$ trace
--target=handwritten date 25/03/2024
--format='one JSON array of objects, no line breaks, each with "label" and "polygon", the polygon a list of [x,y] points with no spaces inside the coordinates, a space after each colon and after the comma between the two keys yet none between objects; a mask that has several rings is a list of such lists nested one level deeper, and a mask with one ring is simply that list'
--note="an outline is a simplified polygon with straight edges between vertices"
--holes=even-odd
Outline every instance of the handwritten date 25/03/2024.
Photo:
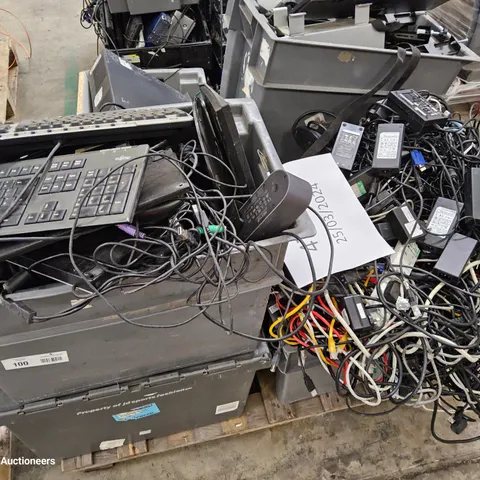
[{"label": "handwritten date 25/03/2024", "polygon": [[[332,238],[336,244],[346,243],[348,240],[345,235],[342,228],[338,224],[335,218],[332,210],[329,210],[329,206],[321,190],[316,183],[315,184],[311,184],[313,192],[313,200],[327,227],[331,234]],[[312,240],[307,244],[308,250],[317,251],[316,243],[319,243]]]}]

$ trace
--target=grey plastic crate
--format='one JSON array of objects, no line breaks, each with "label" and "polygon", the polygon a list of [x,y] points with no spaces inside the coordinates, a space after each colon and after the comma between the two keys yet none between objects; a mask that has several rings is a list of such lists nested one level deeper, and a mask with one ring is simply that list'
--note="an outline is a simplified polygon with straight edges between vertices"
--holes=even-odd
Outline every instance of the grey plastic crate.
[{"label": "grey plastic crate", "polygon": [[[202,315],[179,327],[158,329],[142,328],[130,325],[115,315],[101,299],[96,299],[91,308],[81,311],[90,318],[79,320],[77,314],[65,318],[63,323],[56,320],[23,327],[20,332],[0,337],[0,389],[17,402],[24,403],[77,392],[107,385],[113,381],[124,381],[187,367],[255,351],[256,342],[236,335],[229,335]],[[143,302],[144,306],[135,309],[127,304],[132,295],[121,298],[119,293],[110,297],[110,301],[117,306],[123,302],[128,306],[122,310],[130,320],[146,324],[169,325],[185,322],[200,312],[199,308],[185,306],[186,297],[171,301],[162,297],[161,285],[153,289],[148,289],[135,295],[137,303]],[[234,328],[249,335],[259,336],[272,283],[271,279],[244,290],[231,300]],[[66,288],[62,294],[52,286],[53,291],[43,290],[43,295],[56,294],[48,297],[34,298],[35,291],[24,291],[14,297],[23,299],[26,305],[40,313],[57,312],[76,299]],[[229,325],[231,320],[225,304],[220,311],[218,307],[209,308],[208,313],[215,319]],[[22,322],[7,312],[2,313],[2,321],[11,326]],[[158,299],[156,303],[151,300],[155,295]]]},{"label": "grey plastic crate", "polygon": [[[144,72],[153,76],[183,94],[188,95],[192,98],[199,90],[199,85],[208,83],[203,68],[175,68],[171,69],[165,68],[157,68],[155,69],[145,69]],[[93,111],[90,92],[89,88],[84,88],[82,99],[78,102],[77,113],[88,113]],[[82,72],[82,78],[85,85],[88,85],[88,76],[87,72]]]},{"label": "grey plastic crate", "polygon": [[[310,398],[312,398],[304,383],[303,373],[299,364],[298,349],[291,346],[283,346],[276,372],[276,391],[278,399],[285,404],[291,403]],[[308,353],[305,357],[305,370],[312,380],[317,391],[318,395],[336,392],[336,387],[335,383],[328,372],[319,364],[319,360]]]},{"label": "grey plastic crate", "polygon": [[[156,330],[140,328],[129,325],[115,315],[101,299],[96,299],[90,306],[68,316],[40,323],[28,324],[10,309],[0,308],[0,361],[26,356],[67,351],[69,361],[30,368],[6,370],[4,364],[0,363],[0,387],[16,400],[23,402],[102,385],[114,379],[128,379],[252,351],[256,345],[253,341],[234,335],[229,335],[202,316],[184,327]],[[149,287],[134,295],[128,295],[128,286],[111,293],[109,297],[120,312],[130,312],[129,319],[151,314],[148,319],[138,321],[158,324],[177,323],[192,316],[199,309],[185,306],[187,298],[198,289],[198,285],[187,282],[166,281]],[[271,286],[280,283],[280,278],[268,268],[256,251],[251,250],[249,266],[245,276],[248,280],[238,282],[238,296],[232,301],[235,318],[234,328],[251,335],[259,335]],[[237,128],[255,177],[259,181],[282,166],[254,102],[247,99],[229,100]],[[60,311],[78,301],[68,286],[57,284],[19,292],[6,297],[11,307],[26,306],[44,317]],[[282,268],[288,242],[293,238],[285,235],[261,241],[259,245],[269,252],[272,261],[277,268]],[[315,234],[315,228],[305,212],[292,227],[292,231],[306,239]],[[243,261],[243,253],[237,252],[232,255],[232,267],[239,267]],[[229,317],[223,308],[221,315],[216,307],[212,312],[216,318],[227,322]],[[174,106],[187,110],[191,109],[190,102]],[[205,290],[205,300],[215,290],[211,288]]]},{"label": "grey plastic crate", "polygon": [[256,370],[268,368],[270,361],[267,347],[260,345],[251,359],[240,357],[187,370],[175,371],[164,375],[141,379],[127,384],[114,384],[99,390],[88,391],[80,395],[70,397],[54,398],[47,401],[20,406],[0,392],[0,424],[5,425],[40,458],[67,458],[167,435],[226,420],[240,416],[245,406]]},{"label": "grey plastic crate", "polygon": [[[249,75],[247,69],[247,80],[243,79],[245,72],[240,69],[237,73],[239,80],[239,89],[236,96],[244,95],[251,98],[256,104],[268,131],[269,136],[282,162],[285,162],[299,158],[303,153],[294,140],[291,130],[292,125],[297,118],[305,112],[316,109],[337,112],[357,98],[359,94],[347,93],[340,93],[333,91],[321,91],[293,89],[286,86],[266,87],[256,82],[254,78]],[[227,49],[231,47],[231,42],[242,33],[230,31],[228,35]],[[372,102],[378,100],[382,96],[375,96]],[[225,66],[224,75],[229,74]],[[226,92],[233,96],[234,92]]]},{"label": "grey plastic crate", "polygon": [[[341,108],[370,90],[386,73],[396,61],[396,50],[340,45],[305,40],[308,36],[290,37],[277,37],[267,20],[256,8],[254,0],[232,0],[228,3],[226,18],[229,26],[220,93],[226,98],[251,98],[255,100],[279,155],[283,162],[298,158],[303,152],[298,148],[291,133],[292,124],[300,114],[315,109],[339,112]],[[403,87],[425,90],[441,95],[445,93],[463,66],[469,63],[480,61],[480,57],[461,44],[461,56],[423,54],[418,66]],[[425,20],[440,28],[434,20],[425,14]],[[387,85],[384,92],[378,92],[381,97],[392,85]]]},{"label": "grey plastic crate", "polygon": [[[258,11],[254,0],[232,0],[228,3],[226,18],[230,30],[241,32],[247,48],[233,51],[227,47],[225,58],[225,65],[230,62],[247,64],[257,82],[265,86],[278,86],[283,85],[304,90],[319,87],[333,88],[342,93],[364,93],[372,88],[396,61],[396,50],[380,48],[372,48],[312,41],[308,41],[308,35],[278,37],[263,14]],[[480,58],[464,45],[460,45],[460,55],[423,54],[420,62],[415,71],[406,83],[404,88],[424,89],[440,95],[445,93],[463,66],[471,62],[479,62]],[[438,31],[443,28],[426,13],[418,21],[434,26]],[[226,77],[222,82],[237,83],[235,78]],[[392,84],[385,86],[386,91],[395,83],[392,78]]]},{"label": "grey plastic crate", "polygon": [[186,5],[198,4],[201,0],[107,0],[108,5],[111,13],[117,13],[128,12],[132,15],[140,15],[159,12],[177,10]]}]

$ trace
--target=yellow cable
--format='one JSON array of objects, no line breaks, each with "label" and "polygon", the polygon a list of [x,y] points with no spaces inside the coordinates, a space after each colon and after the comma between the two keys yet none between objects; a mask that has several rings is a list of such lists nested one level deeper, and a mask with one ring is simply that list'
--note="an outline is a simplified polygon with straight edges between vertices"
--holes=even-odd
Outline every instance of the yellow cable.
[{"label": "yellow cable", "polygon": [[374,269],[371,269],[364,283],[364,287],[367,287],[371,277],[374,273]]},{"label": "yellow cable", "polygon": [[[281,317],[279,317],[276,321],[272,323],[269,329],[269,334],[274,338],[279,338],[279,336],[273,332],[274,327],[276,326],[285,319],[285,320],[296,314],[299,310],[301,310],[310,299],[311,295],[307,295],[296,307],[291,310],[285,315]],[[310,293],[313,289],[313,285],[312,284],[309,289]],[[297,344],[298,342],[294,343]],[[279,335],[282,336],[284,335]]]},{"label": "yellow cable", "polygon": [[335,364],[329,359],[324,355],[323,350],[322,348],[318,348],[318,343],[313,331],[311,329],[307,322],[305,325],[305,330],[306,328],[307,332],[315,346],[317,346],[316,350],[319,353],[320,357],[324,363],[328,365],[335,366]]},{"label": "yellow cable", "polygon": [[332,319],[329,330],[328,341],[327,346],[328,344],[328,350],[330,354],[330,356],[334,359],[336,359],[337,355],[337,350],[335,342],[333,335],[333,330],[335,322],[335,319]]}]

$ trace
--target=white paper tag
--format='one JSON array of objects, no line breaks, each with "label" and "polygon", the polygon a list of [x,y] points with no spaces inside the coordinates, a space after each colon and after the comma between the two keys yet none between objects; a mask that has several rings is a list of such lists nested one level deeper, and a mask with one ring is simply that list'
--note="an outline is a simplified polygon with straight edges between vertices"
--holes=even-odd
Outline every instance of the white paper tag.
[{"label": "white paper tag", "polygon": [[414,222],[415,220],[411,212],[409,207],[406,205],[405,205],[401,207],[401,209],[405,216],[408,222]]},{"label": "white paper tag", "polygon": [[438,207],[435,212],[431,220],[428,225],[428,232],[433,233],[439,235],[447,234],[449,231],[455,219],[456,215],[456,211],[443,207]]},{"label": "white paper tag", "polygon": [[6,370],[20,369],[41,366],[46,366],[61,363],[69,362],[69,359],[67,351],[60,351],[58,352],[53,352],[42,354],[13,358],[2,360],[1,362],[5,369]]},{"label": "white paper tag", "polygon": [[125,441],[125,439],[117,439],[113,440],[110,440],[101,442],[99,446],[100,451],[101,450],[106,450],[116,448],[124,445]]},{"label": "white paper tag", "polygon": [[[385,242],[356,196],[331,154],[326,154],[306,158],[286,163],[285,170],[309,182],[312,187],[312,197],[310,205],[323,219],[332,239],[334,247],[334,254],[333,274],[354,268],[393,253],[392,248]],[[313,212],[307,211],[316,229],[316,236],[303,240],[313,260],[317,280],[324,277],[328,271],[331,248],[325,228]],[[307,256],[300,242],[293,241],[288,244],[285,262],[296,284],[302,287],[312,282],[312,276]]]},{"label": "white paper tag", "polygon": [[94,106],[97,107],[98,107],[99,104],[103,97],[103,87],[100,87],[100,88],[94,98]]},{"label": "white paper tag", "polygon": [[393,159],[397,157],[397,153],[400,136],[400,132],[385,132],[380,134],[379,146],[377,153],[377,158],[382,159]]},{"label": "white paper tag", "polygon": [[143,430],[145,431],[141,431],[140,430],[139,435],[147,435],[151,433],[151,430]]},{"label": "white paper tag", "polygon": [[235,402],[226,403],[226,404],[217,405],[215,414],[217,415],[237,410],[239,406],[239,401],[235,401]]}]

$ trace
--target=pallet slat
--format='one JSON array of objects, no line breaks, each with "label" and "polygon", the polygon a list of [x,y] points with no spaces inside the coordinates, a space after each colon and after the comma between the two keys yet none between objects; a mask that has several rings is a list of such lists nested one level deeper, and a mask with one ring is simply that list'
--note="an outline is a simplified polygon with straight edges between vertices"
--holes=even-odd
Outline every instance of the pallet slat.
[{"label": "pallet slat", "polygon": [[89,471],[107,468],[117,463],[150,455],[157,454],[180,448],[205,442],[257,431],[279,425],[283,425],[298,420],[313,417],[340,410],[346,409],[346,402],[336,394],[326,394],[289,405],[282,405],[276,396],[275,389],[275,376],[268,371],[260,371],[258,375],[261,393],[254,393],[249,396],[244,413],[241,417],[218,423],[201,427],[160,438],[156,438],[109,450],[101,451],[79,457],[62,460],[62,472]]},{"label": "pallet slat", "polygon": [[16,115],[16,100],[18,80],[18,66],[15,51],[9,39],[0,41],[0,123],[2,123]]}]

